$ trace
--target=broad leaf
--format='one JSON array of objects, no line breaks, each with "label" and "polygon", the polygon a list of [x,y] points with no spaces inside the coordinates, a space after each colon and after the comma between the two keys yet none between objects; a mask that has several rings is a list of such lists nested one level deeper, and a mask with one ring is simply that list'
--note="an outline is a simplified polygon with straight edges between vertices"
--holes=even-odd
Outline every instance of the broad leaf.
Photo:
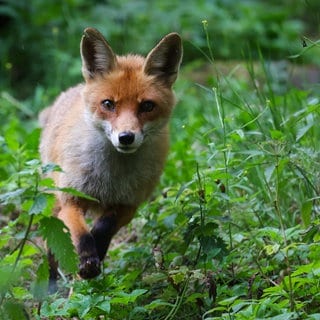
[{"label": "broad leaf", "polygon": [[48,290],[48,279],[49,275],[48,268],[48,260],[44,259],[42,263],[40,264],[36,273],[36,278],[32,286],[32,289],[33,295],[36,300],[42,300],[46,297]]},{"label": "broad leaf", "polygon": [[66,227],[62,221],[55,217],[44,217],[40,222],[40,232],[43,237],[47,242],[47,245],[51,250],[55,257],[59,262],[60,266],[65,270],[72,273],[76,272],[78,263],[78,259],[73,246],[71,239],[70,234]]}]

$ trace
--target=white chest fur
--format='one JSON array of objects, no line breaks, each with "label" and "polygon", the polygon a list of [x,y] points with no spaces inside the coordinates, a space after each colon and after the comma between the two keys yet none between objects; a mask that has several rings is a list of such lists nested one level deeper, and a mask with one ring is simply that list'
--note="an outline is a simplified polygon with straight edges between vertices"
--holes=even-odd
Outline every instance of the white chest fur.
[{"label": "white chest fur", "polygon": [[161,174],[164,163],[166,150],[162,147],[167,145],[160,139],[166,139],[168,135],[158,135],[154,138],[148,138],[140,148],[134,153],[127,154],[119,153],[113,146],[107,138],[97,131],[90,140],[81,143],[81,137],[79,137],[79,144],[72,146],[73,151],[69,158],[65,159],[63,167],[64,173],[61,173],[61,182],[63,186],[72,187],[89,195],[98,199],[103,207],[120,204],[137,206],[149,197]]}]

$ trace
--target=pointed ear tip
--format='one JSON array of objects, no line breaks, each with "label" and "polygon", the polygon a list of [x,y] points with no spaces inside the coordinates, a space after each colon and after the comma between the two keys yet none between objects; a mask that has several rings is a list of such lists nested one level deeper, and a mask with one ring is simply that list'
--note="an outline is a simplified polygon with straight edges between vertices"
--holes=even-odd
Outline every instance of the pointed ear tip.
[{"label": "pointed ear tip", "polygon": [[96,37],[100,38],[102,36],[100,32],[95,28],[91,27],[88,27],[84,29],[83,33],[83,37],[91,37],[98,38]]},{"label": "pointed ear tip", "polygon": [[182,51],[182,39],[180,35],[176,32],[173,32],[168,34],[163,38],[164,42],[169,43],[172,45],[179,47]]},{"label": "pointed ear tip", "polygon": [[170,38],[174,39],[174,38],[181,41],[181,37],[179,33],[175,32],[172,32],[168,34],[164,37],[166,38]]},{"label": "pointed ear tip", "polygon": [[86,27],[83,32],[84,36],[85,35],[88,33],[90,33],[95,30],[94,28],[90,27]]}]

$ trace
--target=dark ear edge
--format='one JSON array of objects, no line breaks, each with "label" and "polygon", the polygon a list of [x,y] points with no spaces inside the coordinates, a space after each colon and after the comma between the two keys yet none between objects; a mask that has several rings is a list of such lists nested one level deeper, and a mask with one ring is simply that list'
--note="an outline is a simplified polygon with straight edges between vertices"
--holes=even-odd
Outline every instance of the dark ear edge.
[{"label": "dark ear edge", "polygon": [[175,81],[177,77],[179,70],[182,58],[183,52],[181,36],[177,33],[170,33],[163,38],[150,52],[147,56],[144,67],[144,71],[146,74],[155,76],[165,84],[171,87]]},{"label": "dark ear edge", "polygon": [[80,50],[82,61],[82,72],[85,79],[90,79],[94,78],[98,74],[102,75],[109,72],[115,67],[116,63],[116,57],[108,43],[100,32],[94,28],[86,28],[82,37],[80,45]]}]

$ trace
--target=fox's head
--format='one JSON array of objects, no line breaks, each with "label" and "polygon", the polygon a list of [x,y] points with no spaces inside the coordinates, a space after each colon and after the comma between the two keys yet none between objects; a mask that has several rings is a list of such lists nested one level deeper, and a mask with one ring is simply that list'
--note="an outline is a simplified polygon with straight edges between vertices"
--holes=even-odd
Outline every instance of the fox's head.
[{"label": "fox's head", "polygon": [[94,122],[95,126],[101,130],[119,152],[128,153],[134,152],[148,139],[160,133],[162,129],[167,123],[175,102],[172,86],[177,77],[182,57],[182,45],[180,36],[176,33],[171,33],[164,37],[149,53],[146,58],[137,55],[117,56],[99,31],[92,28],[86,28],[81,43],[82,71],[86,83],[83,95],[89,120]]}]

